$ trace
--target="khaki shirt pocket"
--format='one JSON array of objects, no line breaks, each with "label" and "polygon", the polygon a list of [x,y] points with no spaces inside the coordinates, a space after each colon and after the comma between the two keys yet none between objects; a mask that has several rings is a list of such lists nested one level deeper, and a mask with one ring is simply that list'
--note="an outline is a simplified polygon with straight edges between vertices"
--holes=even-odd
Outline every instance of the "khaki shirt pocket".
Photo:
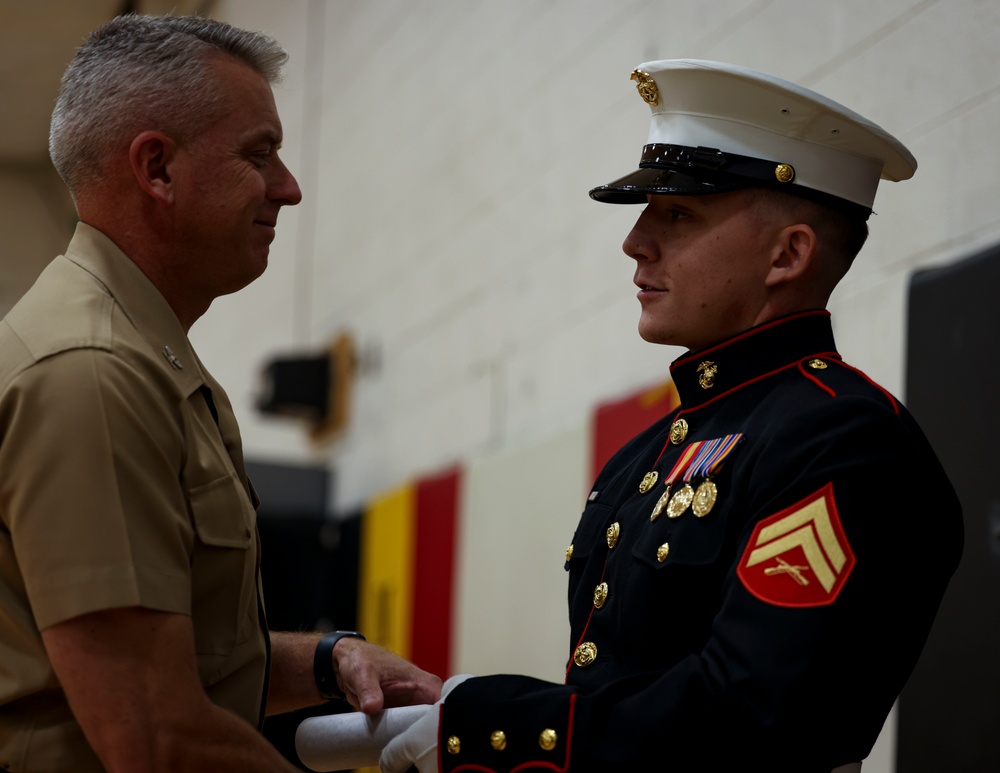
[{"label": "khaki shirt pocket", "polygon": [[246,640],[254,628],[246,623],[256,616],[256,532],[254,526],[254,511],[245,490],[234,472],[188,490],[188,500],[196,537],[191,560],[192,616],[198,655],[229,655],[236,645]]}]

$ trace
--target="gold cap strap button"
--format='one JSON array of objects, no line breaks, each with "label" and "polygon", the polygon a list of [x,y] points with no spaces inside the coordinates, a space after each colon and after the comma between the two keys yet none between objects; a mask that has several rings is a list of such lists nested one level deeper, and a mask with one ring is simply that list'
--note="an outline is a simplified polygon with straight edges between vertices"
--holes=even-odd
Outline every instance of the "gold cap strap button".
[{"label": "gold cap strap button", "polygon": [[552,729],[546,729],[541,732],[538,740],[539,746],[545,751],[551,751],[555,749],[557,744],[558,738],[556,731]]},{"label": "gold cap strap button", "polygon": [[592,642],[583,642],[575,649],[573,659],[575,664],[580,667],[586,667],[592,664],[596,660],[598,651],[596,645]]},{"label": "gold cap strap button", "polygon": [[490,737],[490,742],[493,749],[497,751],[503,751],[506,747],[507,741],[505,733],[501,730],[497,730],[492,733]]},{"label": "gold cap strap button", "polygon": [[447,740],[446,744],[448,753],[454,755],[460,754],[461,749],[461,743],[459,737],[455,736],[450,736]]},{"label": "gold cap strap button", "polygon": [[791,183],[795,178],[795,170],[791,165],[784,163],[779,163],[775,169],[775,178],[781,183]]}]

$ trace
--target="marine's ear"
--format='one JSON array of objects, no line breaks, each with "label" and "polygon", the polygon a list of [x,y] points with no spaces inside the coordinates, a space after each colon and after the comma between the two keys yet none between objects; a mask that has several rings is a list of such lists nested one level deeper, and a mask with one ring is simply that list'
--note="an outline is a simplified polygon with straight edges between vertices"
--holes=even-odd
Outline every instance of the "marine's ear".
[{"label": "marine's ear", "polygon": [[777,234],[772,249],[770,266],[764,282],[769,288],[801,278],[815,268],[815,264],[818,259],[818,238],[813,228],[805,223],[797,223],[783,227]]},{"label": "marine's ear", "polygon": [[132,141],[129,148],[129,162],[131,171],[140,189],[160,204],[168,206],[173,203],[175,194],[171,172],[171,166],[177,151],[176,143],[160,131],[148,130],[137,135]]}]

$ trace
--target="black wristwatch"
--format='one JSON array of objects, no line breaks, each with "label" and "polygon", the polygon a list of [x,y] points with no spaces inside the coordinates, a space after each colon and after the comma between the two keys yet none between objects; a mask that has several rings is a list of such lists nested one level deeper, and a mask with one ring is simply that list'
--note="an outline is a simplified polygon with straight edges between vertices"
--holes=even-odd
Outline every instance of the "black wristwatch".
[{"label": "black wristwatch", "polygon": [[364,641],[365,637],[360,633],[352,631],[336,631],[324,635],[317,645],[314,655],[314,677],[316,685],[321,696],[325,700],[344,700],[347,696],[338,686],[333,667],[332,652],[337,642],[342,638],[357,638]]}]

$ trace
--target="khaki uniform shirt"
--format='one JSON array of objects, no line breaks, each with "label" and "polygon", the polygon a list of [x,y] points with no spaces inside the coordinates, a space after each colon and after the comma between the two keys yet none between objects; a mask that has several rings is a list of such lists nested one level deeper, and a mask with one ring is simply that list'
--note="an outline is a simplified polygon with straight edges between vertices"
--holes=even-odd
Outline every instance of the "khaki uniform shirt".
[{"label": "khaki uniform shirt", "polygon": [[261,600],[254,494],[245,474],[239,432],[227,395],[202,367],[172,309],[139,268],[98,230],[80,223],[65,255],[56,258],[0,325],[0,767],[21,773],[102,770],[72,716],[42,646],[41,629],[96,610],[134,606],[192,616],[200,679],[212,701],[259,726],[266,687],[268,642]]}]

